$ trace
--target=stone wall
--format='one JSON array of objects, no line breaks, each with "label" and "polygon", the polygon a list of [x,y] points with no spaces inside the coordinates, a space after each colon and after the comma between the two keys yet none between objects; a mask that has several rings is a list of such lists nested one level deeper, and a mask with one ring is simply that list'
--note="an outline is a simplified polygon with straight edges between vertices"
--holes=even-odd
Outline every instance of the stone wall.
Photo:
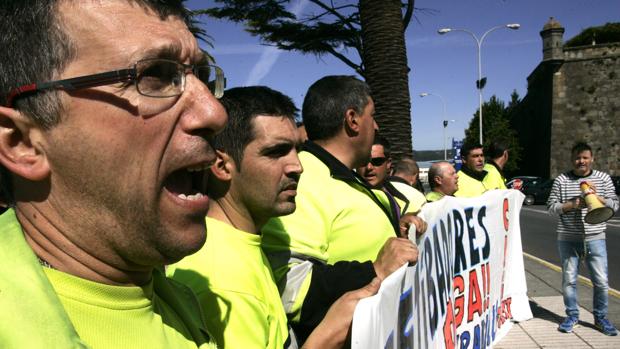
[{"label": "stone wall", "polygon": [[559,70],[553,73],[553,85],[549,174],[552,178],[571,168],[570,149],[576,141],[586,141],[592,146],[595,158],[595,168],[615,175],[620,175],[620,44],[603,45],[568,48],[564,50],[565,60]]}]

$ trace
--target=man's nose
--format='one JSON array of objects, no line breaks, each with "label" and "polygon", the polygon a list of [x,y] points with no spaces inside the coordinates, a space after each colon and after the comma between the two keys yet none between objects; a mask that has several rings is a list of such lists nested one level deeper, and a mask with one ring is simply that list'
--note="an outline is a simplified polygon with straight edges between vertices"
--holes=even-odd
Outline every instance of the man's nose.
[{"label": "man's nose", "polygon": [[227,114],[223,106],[214,96],[205,84],[192,74],[187,75],[186,89],[183,94],[182,97],[188,105],[184,110],[184,114],[181,119],[181,125],[186,132],[192,134],[199,132],[208,135],[212,135],[221,131],[225,126],[228,119]]}]

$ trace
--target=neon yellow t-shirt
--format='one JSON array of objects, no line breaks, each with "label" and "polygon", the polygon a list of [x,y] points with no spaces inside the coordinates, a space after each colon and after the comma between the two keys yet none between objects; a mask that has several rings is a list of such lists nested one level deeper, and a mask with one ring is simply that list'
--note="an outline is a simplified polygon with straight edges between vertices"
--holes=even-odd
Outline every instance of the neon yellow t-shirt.
[{"label": "neon yellow t-shirt", "polygon": [[[263,247],[268,254],[289,250],[300,255],[312,257],[331,264],[341,261],[374,261],[386,240],[396,235],[389,219],[379,206],[361,189],[356,189],[355,185],[332,177],[329,169],[323,162],[310,152],[302,151],[299,156],[304,169],[297,188],[296,209],[292,214],[271,219],[263,228]],[[375,191],[375,195],[385,195],[379,191]],[[378,198],[383,202],[388,202],[387,198]]]},{"label": "neon yellow t-shirt", "polygon": [[496,167],[489,163],[484,164],[484,170],[488,172],[483,181],[486,188],[490,190],[497,189],[507,189],[505,185],[505,180],[501,174]]},{"label": "neon yellow t-shirt", "polygon": [[90,348],[215,348],[214,344],[208,341],[208,335],[202,325],[200,315],[196,310],[197,303],[185,300],[193,296],[190,291],[180,285],[174,285],[158,270],[154,270],[152,282],[142,287],[134,286],[114,286],[94,282],[52,269],[44,268],[45,273],[59,297],[63,306],[80,337]]},{"label": "neon yellow t-shirt", "polygon": [[261,248],[261,236],[241,231],[228,224],[211,218],[207,218],[207,242],[200,251],[169,267],[167,272],[172,278],[189,286],[197,295],[202,306],[209,331],[215,338],[219,348],[240,348],[249,349],[282,348],[288,337],[287,319],[269,263]]},{"label": "neon yellow t-shirt", "polygon": [[458,173],[458,190],[454,194],[455,197],[476,197],[481,195],[488,190],[484,184],[484,182],[476,179],[468,175],[464,172],[461,169]]},{"label": "neon yellow t-shirt", "polygon": [[443,198],[445,195],[441,193],[434,191],[432,191],[426,194],[426,199],[428,202],[432,202],[437,201]]}]

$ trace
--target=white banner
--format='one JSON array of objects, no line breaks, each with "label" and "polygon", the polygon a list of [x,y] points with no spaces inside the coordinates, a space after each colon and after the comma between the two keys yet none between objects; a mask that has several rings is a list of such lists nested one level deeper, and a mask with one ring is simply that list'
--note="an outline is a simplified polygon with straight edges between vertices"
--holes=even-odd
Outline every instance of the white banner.
[{"label": "white banner", "polygon": [[428,224],[428,231],[417,241],[420,254],[417,265],[410,267],[404,266],[384,280],[377,295],[360,301],[354,313],[352,332],[352,348],[362,349],[395,348],[460,348],[489,348],[506,334],[512,326],[512,321],[523,321],[532,317],[527,296],[520,234],[519,215],[524,195],[514,190],[494,190],[476,198],[469,199],[448,197],[424,206],[420,214]]}]

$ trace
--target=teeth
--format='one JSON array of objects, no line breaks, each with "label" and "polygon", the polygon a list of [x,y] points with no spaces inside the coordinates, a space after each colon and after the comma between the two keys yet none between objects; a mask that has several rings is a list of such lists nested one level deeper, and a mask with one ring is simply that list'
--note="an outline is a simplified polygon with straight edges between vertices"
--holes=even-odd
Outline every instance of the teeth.
[{"label": "teeth", "polygon": [[182,194],[178,194],[178,197],[185,200],[191,200],[189,201],[196,200],[203,198],[205,196],[201,193],[197,193],[193,195],[187,195],[180,193]]}]

